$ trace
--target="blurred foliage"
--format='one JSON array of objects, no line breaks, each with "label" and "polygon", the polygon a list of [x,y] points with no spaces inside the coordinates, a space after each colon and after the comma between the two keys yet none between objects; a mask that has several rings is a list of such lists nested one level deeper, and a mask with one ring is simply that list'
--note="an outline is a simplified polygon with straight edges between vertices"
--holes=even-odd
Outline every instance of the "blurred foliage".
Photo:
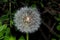
[{"label": "blurred foliage", "polygon": [[8,16],[9,15],[4,15],[0,17],[0,21],[2,21],[2,22],[9,19]]},{"label": "blurred foliage", "polygon": [[16,40],[16,37],[11,36],[10,35],[9,40]]},{"label": "blurred foliage", "polygon": [[13,24],[13,20],[10,20],[10,26],[14,25]]},{"label": "blurred foliage", "polygon": [[32,4],[31,6],[32,8],[36,7],[36,4]]},{"label": "blurred foliage", "polygon": [[17,39],[13,36],[5,36],[4,40],[15,40]]},{"label": "blurred foliage", "polygon": [[57,18],[56,16],[56,20],[59,22],[57,26],[57,30],[60,31],[60,21],[59,23],[60,19],[60,13]]},{"label": "blurred foliage", "polygon": [[24,40],[26,39],[22,36],[17,40]]},{"label": "blurred foliage", "polygon": [[5,23],[4,25],[0,26],[0,33],[3,29],[4,31],[7,27],[7,26]]},{"label": "blurred foliage", "polygon": [[7,35],[6,35],[3,40],[9,40],[9,36]]},{"label": "blurred foliage", "polygon": [[57,40],[54,38],[52,38],[52,40]]},{"label": "blurred foliage", "polygon": [[57,30],[59,30],[60,32],[60,24],[58,25],[57,26]]},{"label": "blurred foliage", "polygon": [[5,3],[9,1],[7,0],[0,0],[1,2],[5,2]]},{"label": "blurred foliage", "polygon": [[42,9],[44,6],[42,2],[41,2],[40,2]]},{"label": "blurred foliage", "polygon": [[56,20],[59,21],[60,21],[60,13],[57,18],[56,16]]},{"label": "blurred foliage", "polygon": [[1,25],[0,28],[0,39],[4,38],[7,34],[8,35],[7,31],[8,33],[7,28],[8,30],[7,25],[8,24],[3,24],[5,25]]},{"label": "blurred foliage", "polygon": [[60,18],[56,18],[57,21],[60,21]]}]

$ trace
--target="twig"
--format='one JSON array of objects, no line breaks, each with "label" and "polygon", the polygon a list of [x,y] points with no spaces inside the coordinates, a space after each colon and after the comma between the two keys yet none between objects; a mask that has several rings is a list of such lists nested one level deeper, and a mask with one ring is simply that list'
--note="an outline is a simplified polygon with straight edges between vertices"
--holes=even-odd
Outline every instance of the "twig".
[{"label": "twig", "polygon": [[52,31],[53,29],[56,24],[55,22],[51,29]]},{"label": "twig", "polygon": [[52,30],[51,30],[50,26],[49,26],[42,21],[43,24],[48,28],[50,32],[58,37],[58,34]]},{"label": "twig", "polygon": [[48,40],[46,36],[42,31],[40,28],[40,31],[45,40]]},{"label": "twig", "polygon": [[[51,29],[52,31],[54,27],[56,23],[55,22]],[[49,40],[51,36],[51,35],[49,32]]]}]

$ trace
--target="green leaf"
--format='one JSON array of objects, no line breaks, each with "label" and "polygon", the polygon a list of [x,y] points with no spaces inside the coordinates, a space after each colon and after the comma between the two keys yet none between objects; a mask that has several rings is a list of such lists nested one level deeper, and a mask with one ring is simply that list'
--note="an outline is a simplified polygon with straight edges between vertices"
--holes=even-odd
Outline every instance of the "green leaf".
[{"label": "green leaf", "polygon": [[8,36],[10,32],[10,28],[8,27],[5,32],[5,37],[7,34]]},{"label": "green leaf", "polygon": [[0,20],[3,21],[8,19],[8,16],[6,15],[4,15],[0,17]]},{"label": "green leaf", "polygon": [[58,19],[56,16],[56,20],[59,21],[60,21],[60,16]]},{"label": "green leaf", "polygon": [[44,7],[43,3],[40,2],[42,8],[43,7]]},{"label": "green leaf", "polygon": [[7,27],[7,24],[5,24],[3,25],[4,29],[5,31]]},{"label": "green leaf", "polygon": [[10,30],[10,28],[8,27],[5,31],[5,35],[4,40],[9,40],[10,36],[9,38]]},{"label": "green leaf", "polygon": [[4,39],[5,40],[9,40],[9,36],[5,36]]},{"label": "green leaf", "polygon": [[31,6],[32,8],[36,7],[36,4],[32,4]]},{"label": "green leaf", "polygon": [[14,21],[10,20],[10,26],[13,25],[13,22]]},{"label": "green leaf", "polygon": [[58,25],[57,27],[57,31],[58,29],[60,32],[60,25]]},{"label": "green leaf", "polygon": [[4,31],[1,31],[0,34],[0,38],[3,37]]},{"label": "green leaf", "polygon": [[3,33],[4,34],[7,27],[7,25],[5,24],[1,26],[0,27],[0,37],[3,37]]},{"label": "green leaf", "polygon": [[1,31],[7,28],[7,25],[5,24],[1,26],[0,27],[0,31]]},{"label": "green leaf", "polygon": [[2,26],[2,22],[0,22],[0,26]]},{"label": "green leaf", "polygon": [[9,40],[16,40],[16,37],[11,36],[10,35]]},{"label": "green leaf", "polygon": [[5,24],[1,26],[0,27],[0,39],[1,39],[5,36],[3,36],[7,27],[7,25]]},{"label": "green leaf", "polygon": [[3,35],[1,38],[0,36],[0,40],[1,40],[5,37]]},{"label": "green leaf", "polygon": [[21,40],[25,40],[23,36],[22,36],[18,39]]},{"label": "green leaf", "polygon": [[54,38],[52,38],[52,40],[57,40]]},{"label": "green leaf", "polygon": [[0,33],[4,28],[3,27],[5,26],[0,26]]}]

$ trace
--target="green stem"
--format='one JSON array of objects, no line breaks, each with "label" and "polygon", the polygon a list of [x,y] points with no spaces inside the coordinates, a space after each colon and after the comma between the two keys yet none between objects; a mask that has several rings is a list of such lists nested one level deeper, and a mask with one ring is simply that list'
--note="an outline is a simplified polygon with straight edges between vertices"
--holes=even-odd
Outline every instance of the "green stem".
[{"label": "green stem", "polygon": [[26,35],[26,40],[29,40],[29,36],[27,32]]}]

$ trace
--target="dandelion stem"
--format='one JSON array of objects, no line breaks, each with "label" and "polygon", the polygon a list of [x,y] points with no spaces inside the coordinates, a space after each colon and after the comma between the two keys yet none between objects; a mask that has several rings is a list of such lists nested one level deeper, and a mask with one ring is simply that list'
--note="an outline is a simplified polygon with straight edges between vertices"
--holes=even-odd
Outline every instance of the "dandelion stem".
[{"label": "dandelion stem", "polygon": [[27,32],[26,35],[26,40],[29,40],[29,37],[27,36],[29,36]]}]

